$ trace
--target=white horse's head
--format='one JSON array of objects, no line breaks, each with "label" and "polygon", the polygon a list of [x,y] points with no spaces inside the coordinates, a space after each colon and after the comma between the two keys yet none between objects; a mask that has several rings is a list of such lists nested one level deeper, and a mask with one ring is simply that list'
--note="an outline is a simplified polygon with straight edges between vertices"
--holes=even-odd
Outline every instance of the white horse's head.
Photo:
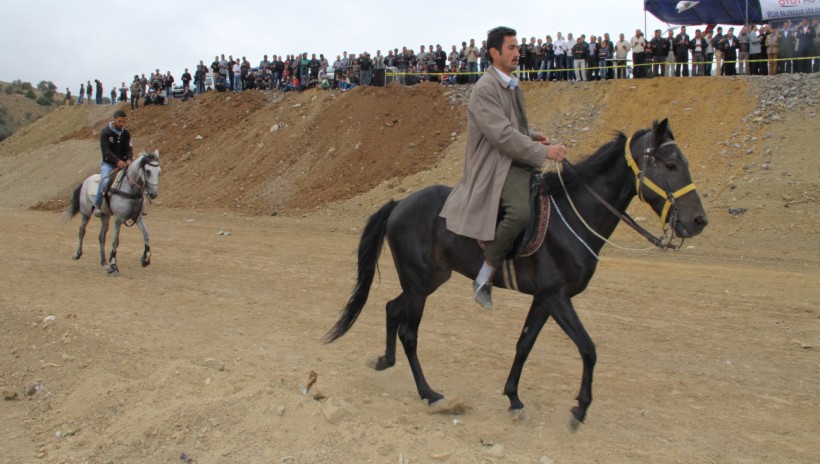
[{"label": "white horse's head", "polygon": [[150,199],[155,199],[158,195],[158,185],[161,168],[159,162],[159,150],[157,149],[152,153],[143,153],[140,159],[140,163],[145,175],[145,188]]}]

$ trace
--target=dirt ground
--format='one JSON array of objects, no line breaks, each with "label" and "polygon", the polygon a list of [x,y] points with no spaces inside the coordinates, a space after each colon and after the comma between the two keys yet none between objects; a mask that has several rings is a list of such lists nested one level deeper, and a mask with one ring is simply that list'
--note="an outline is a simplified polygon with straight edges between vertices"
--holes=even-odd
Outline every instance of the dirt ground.
[{"label": "dirt ground", "polygon": [[[0,256],[5,266],[0,284],[0,388],[8,400],[0,402],[0,461],[12,463],[286,463],[663,462],[812,463],[820,461],[820,313],[820,255],[817,251],[819,166],[810,147],[818,146],[817,120],[793,108],[778,122],[754,125],[743,121],[755,108],[754,87],[746,80],[665,80],[525,86],[530,121],[569,146],[573,160],[591,152],[618,130],[632,132],[667,116],[686,155],[711,221],[707,230],[676,253],[605,248],[596,277],[574,304],[598,350],[593,403],[586,423],[573,435],[566,425],[580,381],[581,362],[573,343],[549,321],[525,366],[520,391],[526,414],[512,417],[502,390],[530,299],[505,289],[495,292],[496,309],[487,312],[469,301],[470,281],[458,275],[429,299],[420,334],[419,355],[430,383],[462,412],[435,412],[418,398],[406,360],[401,354],[394,369],[374,373],[364,362],[384,350],[384,304],[400,292],[388,248],[382,256],[380,280],[355,327],[330,346],[320,343],[354,285],[356,244],[363,220],[381,204],[433,183],[453,184],[460,177],[464,146],[463,96],[432,86],[278,96],[259,94],[213,95],[129,113],[137,149],[161,150],[160,196],[147,217],[154,259],[148,268],[138,266],[142,245],[137,229],[124,230],[119,255],[121,276],[110,279],[99,266],[96,222],[90,225],[82,261],[72,261],[78,221],[65,222],[61,216],[69,191],[99,165],[95,136],[112,108],[85,107],[59,109],[0,144]],[[618,229],[613,239],[624,246],[645,246],[630,230]],[[629,210],[652,228],[656,219],[635,200]],[[318,382],[303,394],[312,370]],[[744,214],[730,215],[727,208],[748,208]]]}]

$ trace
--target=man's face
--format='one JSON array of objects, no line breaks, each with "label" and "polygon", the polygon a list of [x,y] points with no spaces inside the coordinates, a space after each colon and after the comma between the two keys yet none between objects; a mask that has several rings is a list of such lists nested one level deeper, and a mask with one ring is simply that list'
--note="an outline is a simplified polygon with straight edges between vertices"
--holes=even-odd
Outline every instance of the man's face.
[{"label": "man's face", "polygon": [[494,48],[490,48],[490,53],[493,59],[493,65],[500,70],[508,74],[510,74],[517,69],[520,54],[518,48],[518,42],[516,36],[505,36],[505,38],[500,51]]},{"label": "man's face", "polygon": [[114,125],[116,129],[121,131],[124,127],[127,122],[127,117],[123,117],[122,116],[114,118]]}]

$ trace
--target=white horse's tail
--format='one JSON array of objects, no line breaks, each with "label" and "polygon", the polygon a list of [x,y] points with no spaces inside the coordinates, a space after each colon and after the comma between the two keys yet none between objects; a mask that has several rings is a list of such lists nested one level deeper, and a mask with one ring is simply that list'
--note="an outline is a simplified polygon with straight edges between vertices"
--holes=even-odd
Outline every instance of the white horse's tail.
[{"label": "white horse's tail", "polygon": [[81,183],[73,192],[70,204],[64,211],[66,219],[71,219],[79,213],[81,205],[80,201],[80,197],[83,185]]}]

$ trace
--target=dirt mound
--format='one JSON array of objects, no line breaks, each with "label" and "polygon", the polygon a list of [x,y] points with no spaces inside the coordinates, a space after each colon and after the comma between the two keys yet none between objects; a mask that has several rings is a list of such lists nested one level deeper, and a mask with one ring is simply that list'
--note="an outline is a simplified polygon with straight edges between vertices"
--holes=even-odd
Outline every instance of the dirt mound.
[{"label": "dirt mound", "polygon": [[132,112],[129,122],[138,146],[161,149],[163,164],[163,205],[180,208],[231,209],[253,214],[266,214],[311,208],[368,191],[384,179],[409,175],[432,166],[440,159],[453,133],[464,125],[463,109],[452,105],[442,96],[444,88],[431,84],[411,87],[358,88],[346,93],[332,93],[319,90],[273,95],[255,91],[238,94],[209,93],[186,103],[178,102],[166,107],[149,107]]},{"label": "dirt mound", "polygon": [[[144,107],[128,113],[136,150],[161,150],[163,169],[158,206],[264,215],[300,215],[319,210],[359,221],[381,203],[434,183],[454,184],[461,176],[464,148],[465,106],[471,88],[446,89],[433,83],[410,87],[358,88],[346,93],[313,90],[283,94],[252,91],[239,94],[212,92],[186,102],[172,100],[169,105]],[[585,83],[523,83],[531,124],[569,147],[572,161],[585,157],[620,131],[630,134],[651,124],[654,119],[667,118],[690,163],[693,176],[709,210],[721,215],[708,232],[729,238],[748,227],[813,236],[819,169],[807,156],[803,147],[816,145],[816,99],[806,96],[818,80],[812,75],[759,78],[626,80]],[[55,210],[65,208],[71,189],[99,166],[97,136],[114,107],[84,106],[61,108],[0,144],[0,206],[32,207]],[[729,207],[754,211],[741,220],[727,220]],[[631,213],[650,218],[655,216],[634,201]]]}]

